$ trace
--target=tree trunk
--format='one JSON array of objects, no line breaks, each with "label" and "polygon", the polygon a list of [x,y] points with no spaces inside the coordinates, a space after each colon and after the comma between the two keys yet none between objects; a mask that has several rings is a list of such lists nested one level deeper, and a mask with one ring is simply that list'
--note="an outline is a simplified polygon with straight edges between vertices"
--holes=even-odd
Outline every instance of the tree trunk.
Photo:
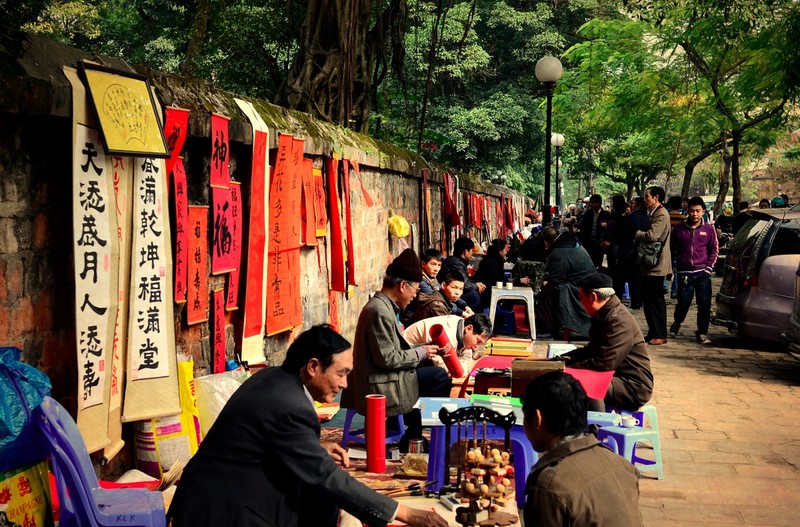
[{"label": "tree trunk", "polygon": [[732,197],[735,207],[741,200],[741,184],[739,170],[739,147],[742,136],[742,132],[739,130],[732,130],[732,148],[731,171],[731,178],[733,190],[733,197]]},{"label": "tree trunk", "polygon": [[196,59],[200,56],[206,36],[210,13],[210,4],[211,0],[199,0],[197,13],[193,22],[190,39],[187,48],[186,56],[180,67],[181,74],[188,77],[192,77],[194,72]]}]

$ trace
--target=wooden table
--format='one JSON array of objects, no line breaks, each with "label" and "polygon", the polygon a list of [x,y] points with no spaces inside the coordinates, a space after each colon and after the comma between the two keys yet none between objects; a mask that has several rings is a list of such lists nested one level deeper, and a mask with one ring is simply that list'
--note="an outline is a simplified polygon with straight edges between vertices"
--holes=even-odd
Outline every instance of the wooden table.
[{"label": "wooden table", "polygon": [[[455,520],[455,512],[450,510],[439,502],[439,498],[411,497],[397,498],[397,500],[408,507],[426,510],[433,510],[446,519],[451,527],[462,527]],[[362,527],[362,523],[354,517],[343,511],[340,527]],[[516,515],[519,520],[515,523],[511,524],[511,527],[520,527],[519,518],[520,514],[516,508],[516,504],[514,500],[509,500],[509,505],[501,509],[504,512]],[[389,524],[389,526],[405,526],[406,524],[397,520]]]}]

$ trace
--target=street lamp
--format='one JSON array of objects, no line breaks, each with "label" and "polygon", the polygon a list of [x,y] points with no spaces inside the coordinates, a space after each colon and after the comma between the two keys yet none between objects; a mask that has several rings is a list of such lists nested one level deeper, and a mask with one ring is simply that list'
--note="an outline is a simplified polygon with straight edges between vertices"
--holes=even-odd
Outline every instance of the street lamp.
[{"label": "street lamp", "polygon": [[551,137],[551,144],[555,147],[556,155],[555,167],[556,165],[555,178],[556,191],[555,202],[556,208],[560,210],[561,206],[561,195],[559,181],[559,172],[560,162],[559,158],[560,148],[564,143],[564,135],[555,133]]},{"label": "street lamp", "polygon": [[561,78],[563,71],[562,64],[557,58],[550,56],[545,56],[536,63],[535,70],[535,75],[540,82],[544,84],[546,91],[546,100],[547,104],[546,113],[546,133],[545,158],[544,202],[542,205],[542,211],[545,215],[543,223],[549,223],[550,215],[549,209],[550,201],[550,179],[551,145],[550,141],[551,133],[552,99],[555,83]]}]

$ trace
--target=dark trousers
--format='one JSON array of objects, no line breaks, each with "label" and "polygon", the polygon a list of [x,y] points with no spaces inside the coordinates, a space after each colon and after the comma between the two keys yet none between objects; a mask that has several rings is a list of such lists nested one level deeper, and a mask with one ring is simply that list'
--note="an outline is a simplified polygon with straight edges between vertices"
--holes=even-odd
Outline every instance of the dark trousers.
[{"label": "dark trousers", "polygon": [[678,283],[677,296],[677,304],[674,314],[674,320],[675,326],[679,327],[684,322],[693,298],[696,297],[697,309],[697,334],[707,334],[709,328],[711,308],[712,293],[711,286],[711,276],[703,270],[692,274],[680,274],[676,279]]},{"label": "dark trousers", "polygon": [[482,311],[481,306],[481,296],[477,289],[474,289],[463,293],[461,299],[463,299],[466,303],[473,311],[473,312],[478,313]]},{"label": "dark trousers", "polygon": [[[449,376],[448,372],[444,368],[437,366],[431,361],[423,361],[416,369],[420,397],[449,397],[452,386],[452,380]],[[421,415],[419,409],[414,409],[403,415],[404,422],[406,426],[406,436],[409,438],[417,438],[422,437],[422,430]]]},{"label": "dark trousers", "polygon": [[646,340],[661,338],[667,338],[667,333],[666,302],[664,296],[664,276],[642,276],[642,296],[644,313],[648,328]]}]

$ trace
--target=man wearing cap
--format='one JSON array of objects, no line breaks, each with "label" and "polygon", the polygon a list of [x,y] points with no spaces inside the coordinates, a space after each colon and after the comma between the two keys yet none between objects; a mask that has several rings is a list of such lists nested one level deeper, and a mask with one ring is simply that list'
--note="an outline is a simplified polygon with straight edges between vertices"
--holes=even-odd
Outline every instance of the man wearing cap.
[{"label": "man wearing cap", "polygon": [[407,430],[401,441],[401,449],[407,449],[408,440],[422,437],[421,414],[412,408],[420,396],[435,397],[448,397],[453,384],[446,370],[435,366],[431,359],[437,354],[438,348],[434,345],[422,345],[412,348],[402,335],[403,329],[399,317],[400,311],[406,307],[415,296],[422,280],[422,274],[420,260],[412,249],[406,249],[387,267],[382,287],[368,302],[360,313],[354,339],[354,367],[349,378],[349,385],[342,391],[341,406],[345,408],[355,408],[361,415],[366,415],[365,395],[380,394],[386,396],[386,417],[403,414]]},{"label": "man wearing cap", "polygon": [[[650,367],[650,360],[641,330],[631,314],[615,295],[611,277],[605,274],[596,272],[589,275],[579,283],[579,298],[582,305],[591,318],[591,327],[587,345],[569,352],[561,356],[569,367],[599,371],[615,371],[607,391],[603,403],[627,410],[637,410],[651,398],[653,389],[653,377]],[[595,402],[592,409],[601,409],[602,405]]]}]

